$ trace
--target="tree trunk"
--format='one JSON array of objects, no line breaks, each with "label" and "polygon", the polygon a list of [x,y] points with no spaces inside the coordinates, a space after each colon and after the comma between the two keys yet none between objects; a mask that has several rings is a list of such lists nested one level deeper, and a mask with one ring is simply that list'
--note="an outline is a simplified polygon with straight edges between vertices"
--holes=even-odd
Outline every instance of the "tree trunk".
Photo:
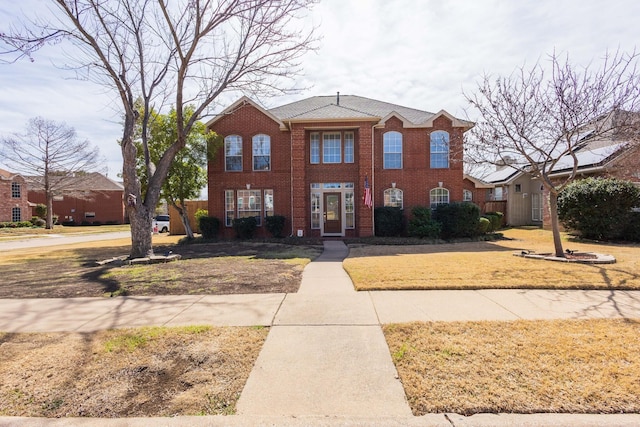
[{"label": "tree trunk", "polygon": [[45,193],[47,210],[46,213],[46,220],[45,229],[53,229],[53,196],[49,193]]},{"label": "tree trunk", "polygon": [[130,211],[129,217],[131,225],[131,237],[132,245],[130,255],[130,259],[148,257],[153,255],[152,238],[152,220],[150,212],[141,206],[141,208]]},{"label": "tree trunk", "polygon": [[558,209],[558,195],[551,191],[549,194],[549,203],[551,223],[552,231],[553,235],[554,243],[555,256],[564,258],[565,256],[562,244],[560,232],[559,228]]},{"label": "tree trunk", "polygon": [[179,214],[185,230],[186,235],[188,239],[193,239],[194,237],[193,231],[190,225],[190,223],[187,210],[184,204],[178,205],[176,202],[171,205],[177,210]]}]

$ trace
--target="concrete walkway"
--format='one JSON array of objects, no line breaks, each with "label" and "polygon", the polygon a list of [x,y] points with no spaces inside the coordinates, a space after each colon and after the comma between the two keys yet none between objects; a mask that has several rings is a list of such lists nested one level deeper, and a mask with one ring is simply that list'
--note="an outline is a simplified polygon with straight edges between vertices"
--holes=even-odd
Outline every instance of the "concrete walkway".
[{"label": "concrete walkway", "polygon": [[[238,416],[153,418],[152,425],[181,426],[453,426],[543,426],[550,425],[587,426],[605,425],[632,426],[640,425],[640,415],[533,414],[529,415],[483,414],[466,417],[455,414],[432,414],[421,417],[412,416],[380,328],[381,324],[407,321],[500,320],[568,318],[640,318],[640,291],[592,291],[505,290],[354,292],[352,282],[342,268],[342,261],[349,253],[343,242],[327,241],[323,255],[305,268],[299,292],[294,294],[208,296],[89,298],[67,299],[0,300],[0,330],[10,332],[45,331],[65,331],[84,332],[128,326],[205,324],[241,326],[248,325],[269,325],[271,329],[237,405]],[[97,419],[52,419],[0,417],[0,425],[33,426],[150,426],[150,419],[140,418],[111,420]]]}]

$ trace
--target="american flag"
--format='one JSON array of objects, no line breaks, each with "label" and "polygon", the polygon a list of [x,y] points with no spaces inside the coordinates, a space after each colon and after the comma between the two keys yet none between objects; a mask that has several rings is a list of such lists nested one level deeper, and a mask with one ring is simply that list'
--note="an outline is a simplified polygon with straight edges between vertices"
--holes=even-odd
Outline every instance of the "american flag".
[{"label": "american flag", "polygon": [[372,208],[372,199],[371,190],[369,185],[368,176],[366,176],[364,182],[364,195],[363,199],[364,203],[368,208]]}]

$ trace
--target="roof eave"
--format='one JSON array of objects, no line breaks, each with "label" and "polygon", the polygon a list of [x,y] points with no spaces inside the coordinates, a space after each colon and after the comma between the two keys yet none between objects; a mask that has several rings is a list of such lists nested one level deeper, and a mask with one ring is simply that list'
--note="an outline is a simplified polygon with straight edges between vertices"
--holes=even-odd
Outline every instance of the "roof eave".
[{"label": "roof eave", "polygon": [[248,104],[252,106],[267,116],[279,125],[280,130],[288,130],[288,129],[284,122],[280,119],[268,111],[246,96],[242,96],[242,97],[204,124],[208,129],[218,121],[224,117],[231,114],[238,108]]}]

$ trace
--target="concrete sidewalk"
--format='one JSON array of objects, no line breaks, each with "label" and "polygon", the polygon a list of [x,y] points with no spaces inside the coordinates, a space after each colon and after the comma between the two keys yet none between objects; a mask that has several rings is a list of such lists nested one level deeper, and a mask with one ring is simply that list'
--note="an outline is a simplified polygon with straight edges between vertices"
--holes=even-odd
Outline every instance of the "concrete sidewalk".
[{"label": "concrete sidewalk", "polygon": [[606,425],[631,426],[640,425],[640,415],[534,414],[530,415],[482,414],[466,417],[455,414],[432,414],[422,417],[412,416],[380,328],[380,324],[411,321],[499,320],[568,318],[640,318],[640,292],[515,290],[356,292],[341,263],[349,252],[343,242],[327,241],[324,254],[305,268],[299,292],[294,294],[207,296],[90,298],[66,299],[0,300],[0,330],[9,332],[50,331],[82,332],[131,326],[205,324],[227,326],[268,325],[271,330],[238,402],[238,415],[223,417],[138,418],[113,420],[95,419],[48,419],[0,417],[0,425],[33,426],[141,426],[145,425],[188,426],[452,426],[536,426],[551,425],[587,426]]}]

